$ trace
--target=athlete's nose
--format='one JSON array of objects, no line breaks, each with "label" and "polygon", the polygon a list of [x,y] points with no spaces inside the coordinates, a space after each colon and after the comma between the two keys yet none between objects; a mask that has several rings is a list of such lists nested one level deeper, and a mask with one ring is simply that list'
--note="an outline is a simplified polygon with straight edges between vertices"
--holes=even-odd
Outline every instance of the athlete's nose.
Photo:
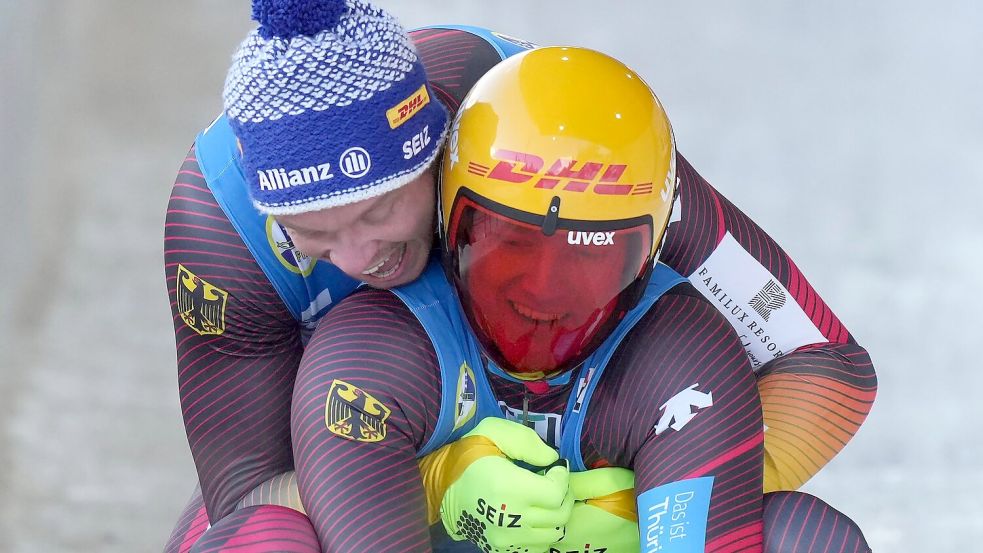
[{"label": "athlete's nose", "polygon": [[551,248],[544,248],[538,254],[537,262],[526,266],[526,271],[522,279],[523,286],[529,291],[535,293],[535,297],[544,302],[548,302],[556,297],[563,297],[567,289],[567,280],[574,276],[569,273],[571,268],[567,266],[565,256]]},{"label": "athlete's nose", "polygon": [[379,248],[375,241],[348,240],[341,240],[328,251],[328,260],[349,276],[358,279],[364,278],[362,273],[367,269],[377,256]]}]

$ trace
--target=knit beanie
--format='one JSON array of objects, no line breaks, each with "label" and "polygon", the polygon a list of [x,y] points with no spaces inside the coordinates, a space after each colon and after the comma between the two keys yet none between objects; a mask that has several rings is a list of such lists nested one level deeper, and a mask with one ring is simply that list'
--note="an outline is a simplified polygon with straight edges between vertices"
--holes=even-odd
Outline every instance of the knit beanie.
[{"label": "knit beanie", "polygon": [[243,168],[253,203],[260,212],[273,215],[294,214],[349,204],[371,198],[403,186],[429,169],[444,139],[449,116],[430,90],[422,63],[406,32],[392,15],[362,0],[253,0],[253,15],[260,27],[250,33],[235,54],[224,87],[224,110],[241,147]]}]

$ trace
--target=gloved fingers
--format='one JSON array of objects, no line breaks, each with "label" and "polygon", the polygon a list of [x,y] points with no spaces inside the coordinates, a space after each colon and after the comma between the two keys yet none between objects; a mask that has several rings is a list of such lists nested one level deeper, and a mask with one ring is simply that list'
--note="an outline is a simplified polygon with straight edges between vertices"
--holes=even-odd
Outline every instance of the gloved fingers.
[{"label": "gloved fingers", "polygon": [[514,551],[518,545],[523,551],[547,553],[549,551],[552,544],[558,542],[562,537],[564,532],[562,527],[559,528],[540,528],[524,529],[519,542],[512,536],[505,534],[499,534],[491,536],[486,536],[489,545],[498,550],[505,551]]},{"label": "gloved fingers", "polygon": [[589,527],[591,522],[596,522],[605,516],[611,516],[609,513],[598,507],[580,501],[576,501],[571,513],[569,520],[568,525],[572,526],[576,525]]},{"label": "gloved fingers", "polygon": [[489,417],[481,421],[469,434],[480,434],[489,438],[509,458],[525,462],[535,466],[546,466],[556,461],[559,457],[558,452],[545,443],[533,429],[509,420],[493,417]]},{"label": "gloved fingers", "polygon": [[571,473],[569,477],[569,486],[576,500],[590,499],[607,495],[622,490],[634,488],[634,471],[618,467],[606,467],[575,473]]},{"label": "gloved fingers", "polygon": [[568,524],[573,510],[574,502],[571,497],[556,508],[528,507],[522,512],[521,523],[524,528],[541,529],[545,529],[562,528]]},{"label": "gloved fingers", "polygon": [[609,553],[637,553],[640,549],[638,524],[617,516],[612,515],[604,510],[582,502],[576,502],[571,514],[570,520],[566,527],[566,532],[563,540],[552,546],[554,551],[580,551],[579,547],[586,543],[591,544],[592,550],[603,550]]},{"label": "gloved fingers", "polygon": [[[561,465],[557,465],[549,468],[543,476],[550,481],[553,482],[556,488],[562,490],[564,495],[571,495],[570,484],[570,478],[571,474],[568,463],[566,461]],[[556,500],[558,504],[562,500],[562,496]]]},{"label": "gloved fingers", "polygon": [[569,494],[569,470],[564,466],[556,466],[543,476],[518,466],[505,459],[499,458],[486,458],[478,462],[489,465],[489,469],[481,471],[485,474],[494,475],[494,479],[488,482],[489,489],[493,491],[494,497],[504,497],[521,498],[526,506],[535,506],[547,509],[555,509],[560,507]]}]

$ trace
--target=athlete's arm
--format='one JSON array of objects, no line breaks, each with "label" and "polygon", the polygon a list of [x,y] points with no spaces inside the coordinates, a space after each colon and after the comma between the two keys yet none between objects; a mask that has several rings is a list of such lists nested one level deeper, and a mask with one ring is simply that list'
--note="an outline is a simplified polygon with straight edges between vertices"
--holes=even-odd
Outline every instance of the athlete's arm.
[{"label": "athlete's arm", "polygon": [[[269,478],[292,467],[287,412],[294,374],[302,352],[294,320],[207,188],[192,149],[180,171],[171,198],[165,232],[165,269],[177,336],[179,377],[186,426],[209,514],[214,521],[228,513],[242,496]],[[502,58],[489,41],[465,30],[425,29],[411,32],[437,97],[453,113],[476,79]],[[229,293],[223,333],[201,335],[187,326],[179,315],[177,270],[182,263],[192,274]]]},{"label": "athlete's arm", "polygon": [[682,156],[677,156],[679,199],[660,259],[686,277],[725,315],[737,331],[757,372],[764,410],[766,461],[765,490],[795,489],[811,477],[846,445],[868,415],[876,393],[876,377],[867,351],[860,346],[782,248],[755,223],[704,180]]},{"label": "athlete's arm", "polygon": [[295,373],[302,351],[297,324],[213,197],[202,176],[193,148],[183,163],[171,193],[165,225],[164,266],[175,330],[179,389],[185,425],[210,520],[216,521],[231,512],[242,496],[267,479],[292,468],[289,428],[289,406]]},{"label": "athlete's arm", "polygon": [[292,428],[299,489],[302,500],[324,550],[335,552],[430,552],[426,498],[415,454],[433,431],[438,416],[441,391],[439,368],[431,340],[414,315],[390,292],[366,289],[349,296],[323,317],[309,343],[298,372],[292,407]]},{"label": "athlete's arm", "polygon": [[754,376],[741,344],[721,314],[685,283],[664,295],[624,340],[602,377],[588,412],[582,440],[587,467],[611,465],[634,469],[639,528],[642,551],[657,551],[671,543],[686,547],[672,551],[696,551],[708,551],[733,551],[734,544],[761,544],[762,522],[762,418]]}]

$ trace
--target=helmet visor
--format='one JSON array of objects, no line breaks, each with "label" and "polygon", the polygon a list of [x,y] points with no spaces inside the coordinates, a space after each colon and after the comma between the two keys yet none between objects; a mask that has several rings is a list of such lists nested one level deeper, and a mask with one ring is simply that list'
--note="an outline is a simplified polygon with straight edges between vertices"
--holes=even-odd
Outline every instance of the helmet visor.
[{"label": "helmet visor", "polygon": [[451,273],[463,307],[475,333],[490,357],[504,370],[531,378],[549,376],[573,368],[591,354],[610,333],[634,302],[634,285],[644,273],[650,260],[652,228],[651,217],[643,217],[625,221],[577,221],[558,219],[555,232],[548,236],[543,231],[543,217],[459,195],[452,210],[447,239]]}]

